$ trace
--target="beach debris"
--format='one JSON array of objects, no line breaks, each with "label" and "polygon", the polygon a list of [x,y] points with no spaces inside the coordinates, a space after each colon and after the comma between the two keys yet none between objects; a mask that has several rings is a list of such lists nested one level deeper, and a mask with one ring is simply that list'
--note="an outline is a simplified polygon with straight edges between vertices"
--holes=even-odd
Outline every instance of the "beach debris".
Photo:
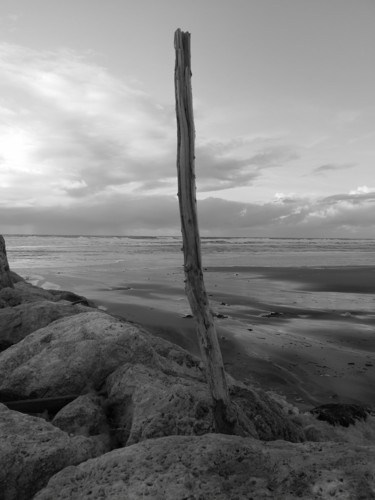
[{"label": "beach debris", "polygon": [[261,317],[273,318],[276,317],[284,317],[287,315],[283,312],[273,311],[272,312],[265,314],[261,315]]},{"label": "beach debris", "polygon": [[42,413],[47,411],[49,415],[54,415],[58,412],[65,406],[70,403],[77,398],[80,394],[73,395],[43,398],[20,400],[19,399],[12,401],[3,401],[0,393],[0,401],[10,409],[16,411],[23,413],[32,415]]},{"label": "beach debris", "polygon": [[314,408],[309,412],[314,415],[320,420],[325,421],[332,425],[340,425],[344,427],[349,427],[349,425],[354,425],[358,421],[366,421],[369,414],[371,414],[371,410],[366,407],[354,404],[343,404],[329,403]]},{"label": "beach debris", "polygon": [[220,313],[215,313],[217,314],[213,315],[219,319],[225,319],[229,317],[230,316]]},{"label": "beach debris", "polygon": [[193,318],[193,315],[191,314],[186,314],[181,317],[183,318],[189,318],[187,319]]}]

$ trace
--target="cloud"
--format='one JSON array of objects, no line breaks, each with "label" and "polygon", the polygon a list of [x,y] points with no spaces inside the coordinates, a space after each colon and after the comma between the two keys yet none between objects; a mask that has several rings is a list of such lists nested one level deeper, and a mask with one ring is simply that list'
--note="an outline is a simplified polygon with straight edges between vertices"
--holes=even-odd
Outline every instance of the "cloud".
[{"label": "cloud", "polygon": [[3,43],[0,47],[0,69],[2,97],[0,101],[1,132],[0,156],[3,166],[0,184],[14,187],[20,200],[38,198],[46,203],[46,197],[53,195],[57,201],[68,205],[71,193],[69,187],[79,184],[81,189],[73,194],[84,196],[113,186],[145,181],[175,174],[171,161],[176,132],[169,108],[155,104],[151,97],[138,88],[128,85],[110,74],[107,70],[90,63],[88,58],[68,51],[48,52],[39,52]]},{"label": "cloud", "polygon": [[334,171],[347,169],[352,168],[356,165],[353,163],[348,163],[346,164],[325,164],[315,168],[312,171],[313,173],[322,174],[329,171]]},{"label": "cloud", "polygon": [[[65,50],[42,52],[0,43],[0,206],[1,210],[0,231],[8,233],[111,234],[179,234],[176,171],[176,128],[173,104],[159,104],[136,83],[127,83],[93,62],[93,56],[88,53],[80,54]],[[199,215],[202,234],[295,236],[364,235],[375,237],[375,188],[362,186],[348,192],[318,199],[312,199],[291,193],[279,193],[272,202],[264,203],[239,203],[211,197],[199,202]],[[255,137],[221,140],[210,138],[196,140],[196,172],[199,191],[211,194],[226,189],[251,185],[271,169],[282,169],[299,158],[299,148],[283,142],[283,137]],[[316,174],[352,167],[352,164],[327,164],[315,168]]]},{"label": "cloud", "polygon": [[[91,53],[77,53],[70,50],[38,51],[8,44],[0,44],[0,132],[2,139],[0,146],[0,205],[12,204],[28,206],[68,206],[79,197],[84,202],[93,195],[114,188],[121,193],[156,194],[176,194],[176,130],[174,105],[158,103],[137,84],[120,80],[106,69],[95,64]],[[226,141],[215,140],[197,141],[196,154],[196,167],[199,191],[212,192],[250,184],[261,175],[264,169],[281,166],[299,157],[294,148],[280,143],[279,139],[254,137],[250,139],[236,138]]]},{"label": "cloud", "polygon": [[[291,161],[300,158],[294,147],[278,144],[276,139],[274,144],[269,144],[270,140],[268,138],[262,141],[257,138],[249,141],[239,139],[226,141],[208,141],[197,145],[196,150],[196,172],[199,174],[197,182],[198,190],[202,192],[218,191],[235,187],[250,185],[261,176],[264,169],[279,167],[283,166]],[[247,145],[247,150],[254,151],[252,154],[239,157],[233,156],[233,149],[238,149]]]},{"label": "cloud", "polygon": [[[375,191],[367,193],[357,194],[343,194],[316,199],[302,198],[294,198],[288,195],[267,203],[241,203],[211,197],[198,202],[198,212],[201,235],[300,237],[356,237],[375,238]],[[176,196],[136,196],[132,194],[124,195],[109,188],[106,192],[94,194],[82,205],[79,199],[67,207],[54,206],[50,207],[2,207],[2,215],[0,223],[0,233],[73,234],[123,235],[136,234],[180,234],[180,226],[178,202]]]}]

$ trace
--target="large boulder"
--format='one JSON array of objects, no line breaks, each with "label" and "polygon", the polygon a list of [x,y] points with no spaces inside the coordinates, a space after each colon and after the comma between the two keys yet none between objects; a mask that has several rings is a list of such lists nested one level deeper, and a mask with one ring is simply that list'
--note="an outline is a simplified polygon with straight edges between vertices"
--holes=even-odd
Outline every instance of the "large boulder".
[{"label": "large boulder", "polygon": [[[118,446],[129,445],[147,439],[172,435],[200,435],[216,431],[211,399],[206,382],[188,377],[188,371],[183,375],[164,370],[163,366],[149,366],[128,363],[121,366],[108,377],[106,382],[107,402],[113,428],[117,429]],[[278,404],[262,392],[257,392],[239,383],[232,381],[230,388],[232,402],[236,411],[237,421],[232,433],[244,436],[251,436],[265,440],[284,439],[296,442],[304,439],[304,434],[299,426],[288,419]]]},{"label": "large boulder", "polygon": [[0,403],[0,498],[4,500],[27,500],[33,498],[34,494],[46,485],[50,477],[62,469],[70,465],[76,465],[90,458],[103,454],[106,450],[100,441],[84,437],[72,437],[40,418],[34,417],[10,410]]},{"label": "large boulder", "polygon": [[[129,445],[145,439],[170,435],[189,435],[193,434],[200,435],[214,431],[214,422],[211,402],[206,384],[190,378],[163,373],[160,369],[139,364],[131,364],[127,363],[119,368],[108,377],[106,385],[108,396],[108,405],[113,427],[117,429],[117,438],[119,446]],[[254,427],[252,436],[257,436]]]},{"label": "large boulder", "polygon": [[101,388],[109,374],[126,362],[156,365],[165,365],[169,370],[184,371],[184,359],[189,367],[189,375],[202,378],[198,362],[186,352],[176,346],[163,349],[171,354],[171,358],[167,360],[152,347],[152,336],[133,324],[115,318],[101,311],[91,310],[91,311],[58,320],[43,328],[32,333],[17,344],[0,353],[0,397],[12,399],[21,399],[76,394],[81,394]]},{"label": "large boulder", "polygon": [[183,499],[226,500],[233,499],[307,499],[335,499],[345,500],[374,498],[375,482],[373,467],[375,459],[375,448],[354,446],[343,443],[311,443],[295,444],[279,441],[265,443],[249,438],[216,434],[209,434],[202,436],[176,436],[154,439],[116,450],[73,467],[68,467],[52,477],[47,486],[35,496],[35,500],[83,500],[105,498],[115,500],[147,498],[168,500]]},{"label": "large boulder", "polygon": [[13,284],[10,273],[6,250],[5,241],[2,235],[0,235],[0,289],[7,287],[13,287]]},{"label": "large boulder", "polygon": [[[11,307],[7,307],[0,309],[0,352],[18,342],[34,331],[38,330],[61,318],[81,313],[87,308],[64,301],[54,302],[44,300],[37,302],[24,303]],[[4,288],[1,292],[6,292],[10,290],[14,291],[14,289]],[[13,297],[12,292],[6,296]]]}]

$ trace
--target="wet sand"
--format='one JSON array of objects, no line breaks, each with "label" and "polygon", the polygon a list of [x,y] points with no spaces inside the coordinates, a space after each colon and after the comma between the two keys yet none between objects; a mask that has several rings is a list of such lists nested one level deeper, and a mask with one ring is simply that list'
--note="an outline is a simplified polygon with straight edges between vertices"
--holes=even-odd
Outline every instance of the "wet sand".
[{"label": "wet sand", "polygon": [[[215,267],[206,268],[205,280],[214,313],[219,315],[216,320],[219,339],[227,371],[237,378],[284,395],[293,404],[305,408],[329,402],[351,402],[375,406],[374,387],[375,380],[375,266],[329,267]],[[181,267],[146,267],[130,269],[119,263],[113,265],[58,269],[53,272],[49,269],[17,270],[40,286],[58,286],[87,296],[109,312],[145,326],[157,335],[179,344],[193,353],[199,355],[193,318],[186,317],[190,312],[183,288],[183,273]]]}]

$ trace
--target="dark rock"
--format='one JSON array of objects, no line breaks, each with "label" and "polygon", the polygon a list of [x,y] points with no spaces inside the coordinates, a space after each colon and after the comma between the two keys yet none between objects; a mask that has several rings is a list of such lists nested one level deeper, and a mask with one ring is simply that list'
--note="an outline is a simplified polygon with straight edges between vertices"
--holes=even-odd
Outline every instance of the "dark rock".
[{"label": "dark rock", "polygon": [[48,291],[55,299],[56,300],[63,300],[68,301],[74,304],[80,304],[84,305],[88,307],[96,308],[96,305],[85,297],[81,296],[69,291],[59,290],[48,290]]},{"label": "dark rock", "polygon": [[368,408],[353,404],[338,404],[332,403],[319,406],[309,411],[320,420],[325,421],[332,425],[340,425],[344,427],[349,427],[349,425],[354,425],[358,420],[366,421],[368,416],[372,411]]},{"label": "dark rock", "polygon": [[10,274],[13,284],[21,282],[25,282],[25,279],[16,273],[14,271],[10,270]]},{"label": "dark rock", "polygon": [[13,287],[5,287],[0,290],[0,304],[1,302],[0,308],[7,307],[13,307],[17,305],[21,304],[22,300],[19,293],[17,293],[17,290]]},{"label": "dark rock", "polygon": [[94,393],[89,393],[78,397],[63,407],[55,416],[52,421],[52,424],[71,435],[94,436],[101,436],[103,444],[106,444],[106,452],[113,448],[111,445],[110,430],[102,403],[102,399]]},{"label": "dark rock", "polygon": [[267,440],[283,439],[288,441],[297,442],[305,440],[304,432],[301,427],[291,421],[283,411],[281,405],[279,404],[262,391],[257,391],[247,386],[233,385],[230,389],[231,400],[243,411],[246,416],[253,424],[260,439]]},{"label": "dark rock", "polygon": [[82,436],[78,437],[72,437],[41,418],[33,417],[11,410],[0,403],[0,498],[6,500],[28,500],[33,498],[34,494],[46,485],[50,477],[70,465],[75,465],[102,454],[106,451],[100,442]]},{"label": "dark rock", "polygon": [[262,317],[270,318],[274,318],[274,317],[278,318],[281,317],[285,317],[286,315],[286,314],[282,312],[279,312],[275,311],[277,312],[272,312],[262,315]]},{"label": "dark rock", "polygon": [[0,289],[7,287],[13,288],[13,284],[10,272],[7,256],[6,250],[5,241],[2,235],[0,235]]},{"label": "dark rock", "polygon": [[15,283],[14,286],[14,295],[20,303],[27,303],[39,301],[43,300],[54,301],[59,300],[49,291],[44,289],[33,285],[23,280]]}]

